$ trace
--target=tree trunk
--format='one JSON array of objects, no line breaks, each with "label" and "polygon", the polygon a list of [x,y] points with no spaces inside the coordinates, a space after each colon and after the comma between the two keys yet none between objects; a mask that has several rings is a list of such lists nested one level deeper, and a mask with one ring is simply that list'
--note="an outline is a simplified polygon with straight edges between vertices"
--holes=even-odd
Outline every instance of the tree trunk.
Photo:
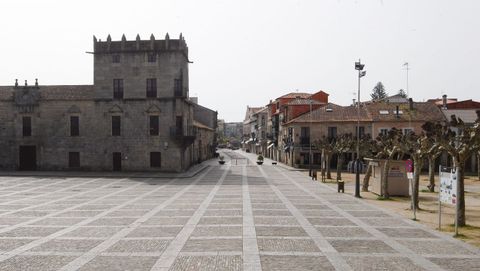
[{"label": "tree trunk", "polygon": [[337,176],[336,179],[337,181],[341,180],[341,172],[343,161],[343,156],[342,154],[338,154],[337,157],[337,167],[336,172]]},{"label": "tree trunk", "polygon": [[381,184],[381,196],[382,196],[386,199],[390,198],[389,197],[388,188],[388,178],[390,167],[390,159],[386,159],[385,161],[384,168],[382,175]]},{"label": "tree trunk", "polygon": [[429,183],[428,187],[430,192],[434,192],[435,184],[435,177],[434,179],[435,173],[435,158],[431,157],[428,158],[429,166]]},{"label": "tree trunk", "polygon": [[478,152],[477,155],[477,167],[478,179],[480,182],[480,152]]},{"label": "tree trunk", "polygon": [[[412,191],[412,195],[413,199],[412,202],[414,202],[415,206],[415,207],[418,211],[419,207],[419,181],[421,173],[422,164],[424,163],[420,162],[421,159],[415,159],[414,162],[414,172],[413,187],[414,191]],[[413,206],[411,206],[411,209],[413,209]],[[419,160],[420,161],[415,161],[415,160]]]},{"label": "tree trunk", "polygon": [[326,178],[328,179],[332,179],[331,175],[331,171],[330,164],[331,154],[327,154],[326,159]]},{"label": "tree trunk", "polygon": [[364,192],[368,192],[369,182],[371,175],[373,171],[373,166],[370,165],[369,164],[365,175],[363,180],[362,187],[362,191]]},{"label": "tree trunk", "polygon": [[459,219],[458,222],[458,226],[464,226],[466,225],[465,206],[465,198],[464,181],[465,163],[464,161],[457,164],[459,168],[458,178],[457,183],[459,192],[457,196],[459,202],[458,215]]}]

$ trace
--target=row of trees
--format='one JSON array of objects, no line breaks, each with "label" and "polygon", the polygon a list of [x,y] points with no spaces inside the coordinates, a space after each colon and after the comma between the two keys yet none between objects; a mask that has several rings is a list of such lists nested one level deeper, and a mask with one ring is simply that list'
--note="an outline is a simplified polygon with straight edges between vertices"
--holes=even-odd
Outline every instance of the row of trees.
[{"label": "row of trees", "polygon": [[[464,184],[465,162],[475,153],[480,157],[480,111],[477,111],[478,118],[474,125],[467,125],[459,118],[452,116],[449,123],[436,123],[428,122],[423,125],[423,132],[419,134],[409,133],[404,135],[401,130],[393,128],[386,134],[380,135],[374,140],[368,134],[360,140],[360,153],[362,157],[385,159],[382,181],[382,197],[388,199],[388,178],[391,160],[412,159],[414,163],[414,186],[413,201],[417,208],[419,207],[419,184],[420,174],[425,162],[429,164],[429,190],[433,192],[435,188],[435,160],[445,151],[452,159],[453,165],[460,168],[458,184],[460,192],[458,196],[459,204],[459,225],[464,226],[466,222],[465,213],[465,199]],[[330,165],[331,156],[336,153],[337,161],[337,180],[341,179],[341,170],[347,153],[355,152],[356,144],[356,137],[351,134],[343,134],[333,138],[324,137],[313,142],[318,149],[322,150],[326,164]],[[368,191],[369,180],[372,172],[372,168],[368,166],[362,187],[362,191]],[[326,178],[331,179],[330,166],[326,166]]]}]

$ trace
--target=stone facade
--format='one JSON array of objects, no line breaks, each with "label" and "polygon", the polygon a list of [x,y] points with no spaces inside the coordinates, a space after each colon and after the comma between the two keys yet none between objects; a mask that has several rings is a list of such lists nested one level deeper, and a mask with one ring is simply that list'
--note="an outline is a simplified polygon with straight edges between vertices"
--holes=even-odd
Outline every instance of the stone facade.
[{"label": "stone facade", "polygon": [[[156,40],[153,35],[147,40],[140,40],[139,36],[133,41],[129,41],[123,36],[121,41],[112,41],[109,35],[106,41],[98,41],[94,36],[94,85],[57,86],[27,85],[20,85],[16,82],[14,86],[0,86],[0,168],[10,170],[22,169],[31,170],[83,170],[168,171],[178,172],[188,169],[192,164],[202,160],[194,156],[193,146],[196,136],[197,129],[194,123],[194,104],[189,100],[188,69],[188,49],[184,39],[180,34],[179,39],[170,39],[168,33],[164,40]],[[215,144],[212,136],[210,146]]]}]

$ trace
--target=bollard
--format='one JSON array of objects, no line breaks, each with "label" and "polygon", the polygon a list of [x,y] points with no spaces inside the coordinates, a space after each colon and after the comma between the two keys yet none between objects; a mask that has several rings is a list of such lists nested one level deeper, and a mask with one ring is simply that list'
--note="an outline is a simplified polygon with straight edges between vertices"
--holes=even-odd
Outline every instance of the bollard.
[{"label": "bollard", "polygon": [[340,192],[341,190],[343,194],[344,192],[344,182],[341,180],[340,179],[337,183],[338,191],[339,194]]}]

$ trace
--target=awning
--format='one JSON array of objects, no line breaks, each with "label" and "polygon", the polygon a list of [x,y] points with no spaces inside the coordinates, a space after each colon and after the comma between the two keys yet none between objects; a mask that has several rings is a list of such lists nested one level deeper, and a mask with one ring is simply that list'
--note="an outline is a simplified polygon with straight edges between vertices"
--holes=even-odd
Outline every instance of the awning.
[{"label": "awning", "polygon": [[269,149],[274,146],[274,143],[273,143],[269,145],[268,144],[267,149]]},{"label": "awning", "polygon": [[251,138],[244,143],[247,144],[253,141],[253,139]]}]

